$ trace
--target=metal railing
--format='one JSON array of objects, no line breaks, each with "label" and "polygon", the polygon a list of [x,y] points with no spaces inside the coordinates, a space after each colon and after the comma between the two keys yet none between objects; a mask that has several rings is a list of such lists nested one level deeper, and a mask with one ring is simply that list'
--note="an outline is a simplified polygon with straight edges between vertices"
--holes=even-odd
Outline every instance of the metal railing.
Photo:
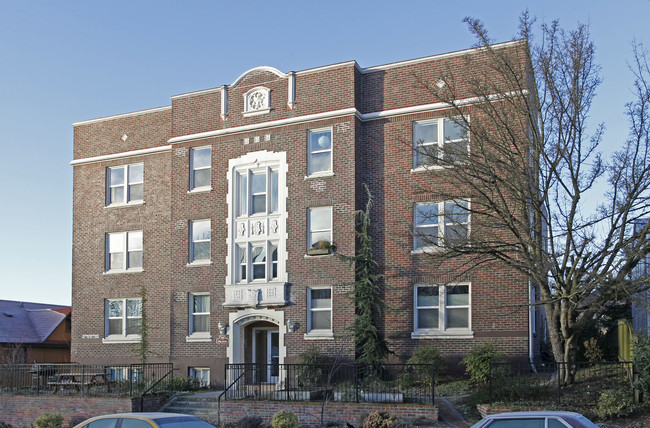
[{"label": "metal railing", "polygon": [[0,394],[48,395],[46,394],[67,395],[108,396],[123,396],[136,397],[163,391],[169,391],[173,386],[172,364],[166,363],[118,365],[92,365],[71,363],[61,364],[0,364]]},{"label": "metal railing", "polygon": [[222,395],[226,399],[278,400],[299,401],[320,401],[325,400],[345,402],[408,403],[432,404],[434,400],[434,367],[429,364],[387,364],[377,367],[364,366],[353,364],[322,365],[282,364],[267,364],[247,363],[245,364],[227,364],[225,370],[226,388]]},{"label": "metal railing", "polygon": [[554,362],[533,366],[528,364],[496,363],[490,364],[489,385],[489,404],[496,402],[524,402],[528,404],[551,404],[571,406],[595,405],[603,391],[610,389],[619,389],[628,390],[632,397],[634,393],[632,386],[633,366],[631,362],[577,362],[573,363]]}]

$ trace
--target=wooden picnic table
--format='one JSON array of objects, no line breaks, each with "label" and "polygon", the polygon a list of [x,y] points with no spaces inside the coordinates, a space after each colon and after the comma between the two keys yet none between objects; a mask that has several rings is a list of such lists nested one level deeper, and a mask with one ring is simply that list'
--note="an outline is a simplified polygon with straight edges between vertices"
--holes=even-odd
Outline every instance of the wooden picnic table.
[{"label": "wooden picnic table", "polygon": [[108,381],[107,374],[104,372],[70,372],[68,373],[59,373],[55,375],[53,381],[48,381],[48,385],[53,385],[55,395],[60,388],[62,390],[68,387],[73,387],[79,392],[83,387],[87,392],[94,386],[105,385],[110,392],[110,385]]}]

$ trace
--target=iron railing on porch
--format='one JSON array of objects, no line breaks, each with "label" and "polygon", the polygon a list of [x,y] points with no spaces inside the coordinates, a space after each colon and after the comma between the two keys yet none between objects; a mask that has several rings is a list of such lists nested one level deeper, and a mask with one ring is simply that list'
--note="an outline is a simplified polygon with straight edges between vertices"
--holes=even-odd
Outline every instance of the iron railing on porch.
[{"label": "iron railing on porch", "polygon": [[433,404],[434,400],[434,369],[432,364],[385,364],[379,367],[372,367],[353,364],[323,365],[283,364],[267,364],[248,363],[244,364],[227,364],[225,368],[226,389],[220,398],[233,399],[308,401],[317,401],[328,400],[346,402],[380,402]]},{"label": "iron railing on porch", "polygon": [[128,365],[96,365],[67,363],[65,364],[0,364],[0,393],[11,394],[40,395],[52,394],[61,395],[114,396],[125,396],[136,397],[169,390],[173,384],[173,367],[171,363],[132,364]]}]

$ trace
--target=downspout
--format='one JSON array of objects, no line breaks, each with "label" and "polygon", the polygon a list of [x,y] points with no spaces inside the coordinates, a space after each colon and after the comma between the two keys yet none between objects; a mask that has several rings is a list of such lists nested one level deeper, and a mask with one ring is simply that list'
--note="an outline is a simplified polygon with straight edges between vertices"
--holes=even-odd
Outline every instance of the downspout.
[{"label": "downspout", "polygon": [[534,358],[534,332],[536,328],[535,309],[536,309],[534,305],[536,300],[534,287],[529,278],[529,309],[528,313],[529,317],[529,362],[533,373],[537,373]]}]

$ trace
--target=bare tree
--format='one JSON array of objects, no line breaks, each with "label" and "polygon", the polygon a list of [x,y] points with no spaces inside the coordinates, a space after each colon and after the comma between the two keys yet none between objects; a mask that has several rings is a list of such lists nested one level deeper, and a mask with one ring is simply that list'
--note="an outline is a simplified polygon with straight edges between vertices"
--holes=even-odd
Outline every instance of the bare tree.
[{"label": "bare tree", "polygon": [[[538,288],[547,319],[552,350],[556,361],[575,362],[579,333],[614,302],[627,299],[650,286],[648,278],[632,279],[631,272],[650,251],[649,225],[634,231],[633,224],[649,216],[650,159],[649,142],[650,72],[645,52],[640,45],[634,45],[634,60],[630,68],[635,75],[634,100],[627,105],[630,134],[613,156],[605,160],[599,152],[604,126],[589,127],[589,111],[601,80],[588,28],[582,25],[571,31],[562,30],[557,22],[541,26],[540,43],[532,44],[533,21],[525,12],[520,19],[520,43],[494,46],[480,20],[466,18],[466,23],[477,38],[481,55],[466,55],[467,67],[473,72],[458,82],[450,71],[431,81],[415,75],[418,84],[426,88],[435,100],[449,105],[449,116],[469,139],[469,145],[445,140],[444,150],[415,142],[416,156],[424,156],[435,174],[445,174],[454,191],[434,190],[444,200],[463,198],[445,219],[453,224],[445,240],[425,235],[416,238],[428,240],[428,246],[443,246],[445,251],[430,251],[430,257],[440,266],[451,260],[463,260],[458,275],[484,263],[504,264],[528,276]],[[467,213],[471,219],[471,230],[464,230]],[[570,373],[563,373],[564,379],[570,381]]]}]

